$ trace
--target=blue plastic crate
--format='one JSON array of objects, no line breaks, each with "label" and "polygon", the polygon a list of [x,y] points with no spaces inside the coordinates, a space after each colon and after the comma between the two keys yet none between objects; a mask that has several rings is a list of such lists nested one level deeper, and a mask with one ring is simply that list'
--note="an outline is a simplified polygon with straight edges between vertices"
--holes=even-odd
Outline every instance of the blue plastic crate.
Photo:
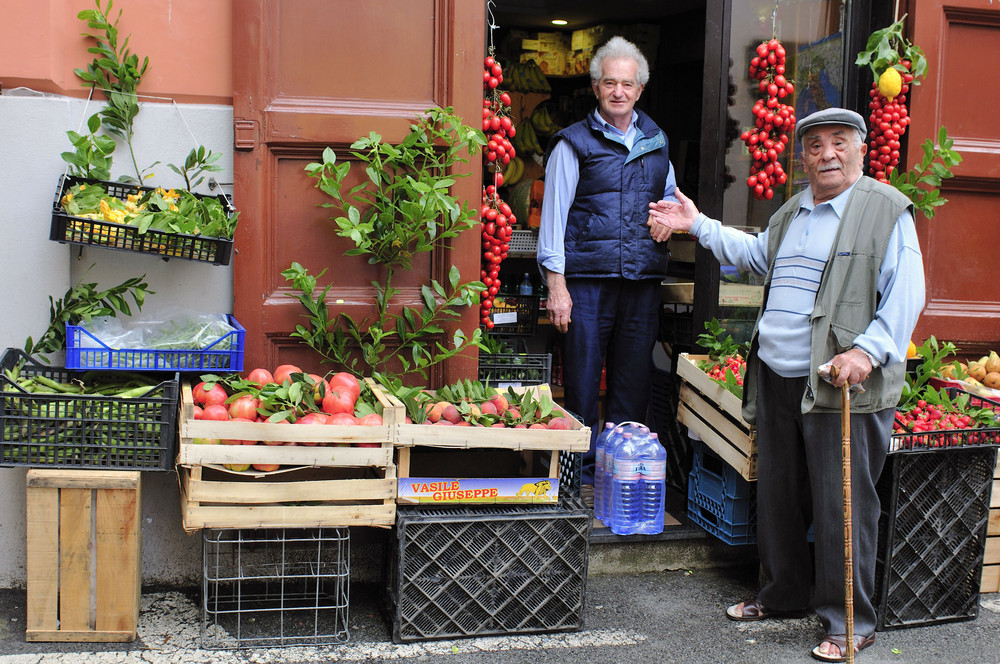
[{"label": "blue plastic crate", "polygon": [[127,349],[114,349],[109,347],[81,326],[66,324],[66,370],[87,370],[184,371],[215,371],[238,372],[243,370],[244,358],[245,328],[230,314],[227,320],[234,330],[222,336],[204,349],[173,349],[169,350]]},{"label": "blue plastic crate", "polygon": [[689,479],[689,493],[699,505],[718,517],[730,523],[747,523],[755,520],[756,483],[747,481],[733,468],[701,442],[692,441],[692,469]]},{"label": "blue plastic crate", "polygon": [[692,490],[689,485],[689,498],[687,515],[689,520],[724,542],[731,545],[752,544],[756,542],[756,520],[748,523],[729,523],[691,500]]},{"label": "blue plastic crate", "polygon": [[[757,509],[756,500],[756,483],[745,480],[740,474],[700,441],[692,440],[693,461],[688,483],[688,519],[728,544],[752,544],[756,542]],[[814,532],[811,526],[806,536],[808,541],[814,541]]]},{"label": "blue plastic crate", "polygon": [[727,544],[752,544],[756,542],[756,484],[746,480],[701,442],[692,440],[692,469],[689,476],[687,515],[690,520]]}]

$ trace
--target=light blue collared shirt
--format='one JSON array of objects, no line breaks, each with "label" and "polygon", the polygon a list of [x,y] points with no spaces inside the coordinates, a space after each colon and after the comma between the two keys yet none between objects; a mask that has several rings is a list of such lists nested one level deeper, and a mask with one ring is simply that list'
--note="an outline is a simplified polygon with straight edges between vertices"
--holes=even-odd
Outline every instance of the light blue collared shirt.
[{"label": "light blue collared shirt", "polygon": [[[567,141],[561,140],[554,146],[546,164],[545,173],[545,185],[537,250],[537,262],[544,280],[546,270],[561,274],[565,273],[564,236],[569,212],[574,200],[579,179],[579,163],[576,153]],[[639,135],[637,124],[638,114],[633,110],[631,123],[625,132],[605,121],[596,108],[591,115],[604,128],[606,136],[621,143],[630,151]],[[676,200],[673,194],[676,186],[675,173],[671,163],[665,182],[664,199]]]},{"label": "light blue collared shirt", "polygon": [[[809,375],[810,315],[814,307],[820,278],[831,250],[846,204],[854,185],[832,199],[814,205],[811,189],[807,189],[779,249],[766,307],[759,326],[759,357],[774,371],[784,377]],[[925,295],[923,266],[913,218],[907,209],[896,220],[878,276],[877,288],[881,296],[873,322],[853,342],[871,354],[882,364],[904,361],[912,330],[923,307]],[[734,265],[739,271],[764,275],[767,270],[768,229],[754,237],[700,214],[689,231],[724,264]]]}]

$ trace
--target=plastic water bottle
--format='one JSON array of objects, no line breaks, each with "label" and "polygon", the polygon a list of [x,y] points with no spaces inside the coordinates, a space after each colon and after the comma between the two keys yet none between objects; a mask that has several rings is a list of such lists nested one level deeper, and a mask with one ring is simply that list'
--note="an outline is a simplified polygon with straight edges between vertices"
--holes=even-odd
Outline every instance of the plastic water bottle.
[{"label": "plastic water bottle", "polygon": [[610,528],[613,518],[612,501],[612,476],[615,450],[624,439],[625,426],[619,425],[613,429],[606,442],[604,451],[602,489],[602,512],[601,521]]},{"label": "plastic water bottle", "polygon": [[639,451],[642,478],[640,483],[639,516],[638,534],[658,534],[663,532],[666,464],[666,451],[659,441],[657,433],[650,433]]},{"label": "plastic water bottle", "polygon": [[523,296],[529,296],[533,294],[533,287],[531,279],[529,273],[525,273],[522,281],[519,287],[519,294]]},{"label": "plastic water bottle", "polygon": [[626,432],[633,433],[640,432],[644,430],[648,433],[648,429],[636,422],[625,422],[617,425],[606,443],[604,456],[603,503],[603,515],[602,522],[610,528],[614,519],[613,500],[613,474],[614,456],[618,446],[622,443]]},{"label": "plastic water bottle", "polygon": [[639,450],[645,443],[646,436],[640,433],[624,432],[624,439],[615,449],[612,476],[611,531],[619,535],[631,535],[639,532],[638,528],[640,493],[640,483],[642,476],[639,471],[640,461]]},{"label": "plastic water bottle", "polygon": [[593,510],[595,518],[603,520],[604,516],[604,502],[603,498],[604,476],[604,466],[605,462],[604,455],[606,445],[613,432],[615,427],[614,423],[606,422],[604,430],[597,437],[595,445],[594,495],[594,501]]}]

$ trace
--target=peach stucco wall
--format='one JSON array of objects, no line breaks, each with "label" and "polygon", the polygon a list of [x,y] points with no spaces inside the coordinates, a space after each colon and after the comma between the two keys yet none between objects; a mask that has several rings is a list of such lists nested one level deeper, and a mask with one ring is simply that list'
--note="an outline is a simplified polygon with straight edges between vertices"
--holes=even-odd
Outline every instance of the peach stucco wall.
[{"label": "peach stucco wall", "polygon": [[[180,102],[232,104],[232,0],[115,0],[110,16],[113,20],[121,10],[119,42],[129,35],[129,49],[141,59],[148,56],[150,65],[139,87],[140,94],[168,97]],[[86,50],[95,43],[80,33],[94,33],[77,15],[80,10],[96,8],[94,0],[34,0],[30,2],[8,3],[4,13],[4,35],[0,42],[0,83],[5,91],[18,86],[40,91],[84,97],[87,91],[72,71],[76,68],[85,68],[95,57]],[[101,7],[107,7],[107,0],[101,0]]]}]

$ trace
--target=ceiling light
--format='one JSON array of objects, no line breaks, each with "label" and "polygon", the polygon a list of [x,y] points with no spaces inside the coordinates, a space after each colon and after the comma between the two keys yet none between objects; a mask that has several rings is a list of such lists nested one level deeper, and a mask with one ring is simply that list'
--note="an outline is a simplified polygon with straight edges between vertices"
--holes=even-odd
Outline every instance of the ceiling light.
[{"label": "ceiling light", "polygon": [[551,19],[551,24],[559,26],[564,26],[568,24],[568,21],[564,19]]}]

